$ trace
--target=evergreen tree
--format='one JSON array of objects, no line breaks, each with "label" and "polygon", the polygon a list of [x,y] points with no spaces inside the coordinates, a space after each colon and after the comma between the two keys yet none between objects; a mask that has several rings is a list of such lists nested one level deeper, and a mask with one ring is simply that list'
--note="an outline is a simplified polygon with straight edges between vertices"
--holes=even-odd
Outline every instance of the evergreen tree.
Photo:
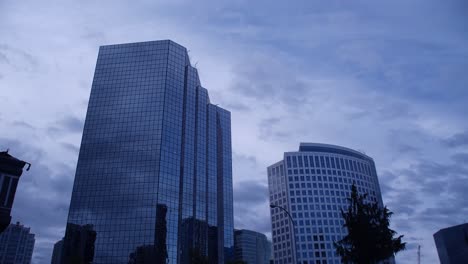
[{"label": "evergreen tree", "polygon": [[342,216],[345,222],[344,225],[348,230],[348,234],[342,239],[334,244],[337,253],[345,264],[351,263],[366,264],[375,264],[381,261],[388,259],[396,254],[396,253],[405,249],[405,243],[401,242],[403,235],[393,238],[397,233],[389,228],[389,218],[393,213],[389,211],[387,207],[381,208],[377,202],[371,203],[365,203],[366,194],[360,196],[355,185],[353,183],[351,197],[347,199],[350,203],[347,211],[341,210]]}]

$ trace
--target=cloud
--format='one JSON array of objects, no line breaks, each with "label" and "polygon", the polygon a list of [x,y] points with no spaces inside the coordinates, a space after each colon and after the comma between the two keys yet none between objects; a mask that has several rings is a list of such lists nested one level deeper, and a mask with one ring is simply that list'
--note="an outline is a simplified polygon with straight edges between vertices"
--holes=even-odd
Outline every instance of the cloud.
[{"label": "cloud", "polygon": [[240,102],[231,102],[233,103],[229,103],[223,106],[223,108],[229,109],[237,112],[238,111],[251,111],[251,108],[247,105]]},{"label": "cloud", "polygon": [[15,121],[10,124],[13,126],[14,126],[26,129],[35,130],[35,127],[30,124],[27,123],[23,121]]},{"label": "cloud", "polygon": [[279,139],[283,138],[283,139],[288,137],[288,135],[286,132],[282,131],[281,123],[281,119],[278,117],[270,117],[272,118],[267,118],[260,121],[259,124],[259,133],[260,133],[259,137],[263,139]]},{"label": "cloud", "polygon": [[79,147],[73,144],[67,143],[68,142],[64,142],[60,144],[62,145],[61,146],[65,149],[72,152],[76,155],[79,153]]},{"label": "cloud", "polygon": [[464,132],[455,134],[449,138],[448,138],[443,141],[447,146],[452,147],[467,146],[468,144],[468,131],[466,131]]},{"label": "cloud", "polygon": [[[0,51],[0,78],[2,89],[1,123],[2,144],[33,164],[33,169],[22,177],[14,212],[38,234],[33,264],[49,263],[53,243],[63,235],[70,192],[97,53],[98,45],[159,39],[172,39],[186,46],[200,73],[202,83],[208,87],[211,99],[232,112],[233,159],[236,227],[269,233],[271,228],[267,197],[260,197],[266,190],[266,167],[281,159],[285,151],[296,150],[300,141],[331,143],[364,150],[375,159],[384,200],[395,213],[391,223],[410,243],[407,251],[398,255],[397,262],[405,264],[415,262],[416,244],[423,245],[422,252],[427,263],[437,262],[432,233],[459,220],[465,211],[466,167],[466,108],[468,97],[466,69],[468,65],[465,2],[392,1],[384,4],[361,1],[348,5],[333,1],[301,1],[293,3],[264,1],[211,1],[204,3],[185,1],[158,2],[148,1],[131,5],[124,1],[85,1],[45,5],[41,3],[16,1],[1,2],[0,15],[2,19]],[[42,202],[35,209],[31,196]]]},{"label": "cloud", "polygon": [[82,133],[84,125],[84,120],[78,118],[73,116],[67,116],[62,119],[58,121],[54,124],[48,128],[48,132],[52,135],[57,135],[69,133]]},{"label": "cloud", "polygon": [[[468,187],[468,172],[463,161],[457,158],[443,162],[438,162],[423,160],[419,160],[405,169],[388,172],[380,175],[381,180],[385,180],[386,184],[381,184],[385,197],[384,201],[394,213],[392,223],[400,234],[404,234],[406,240],[414,234],[419,233],[418,238],[412,245],[423,245],[423,253],[427,252],[433,245],[432,234],[442,228],[462,223],[466,221],[465,217],[468,212],[465,202],[468,198],[466,191]],[[401,255],[406,257],[413,248],[410,247]]]},{"label": "cloud", "polygon": [[84,125],[84,120],[71,116],[70,116],[63,119],[59,122],[59,126],[60,125],[69,132],[82,132]]},{"label": "cloud", "polygon": [[269,213],[269,208],[268,191],[267,186],[261,183],[253,181],[248,181],[246,182],[239,182],[234,185],[234,206],[235,228],[240,229],[245,229],[256,230],[270,235],[271,231],[271,223]]},{"label": "cloud", "polygon": [[462,164],[468,164],[468,153],[457,153],[453,155],[452,154],[452,159],[456,162]]},{"label": "cloud", "polygon": [[251,203],[260,203],[264,202],[268,200],[268,187],[261,183],[253,181],[249,182],[239,182],[234,185],[234,194],[236,203],[241,204],[247,206]]},{"label": "cloud", "polygon": [[271,226],[269,210],[268,190],[265,172],[266,168],[262,167],[256,158],[248,155],[241,155],[234,152],[233,155],[233,165],[234,169],[233,173],[234,179],[233,191],[234,199],[234,223],[236,229],[250,229],[270,235],[271,231]]},{"label": "cloud", "polygon": [[0,52],[0,63],[2,63],[9,64],[10,62],[6,55],[5,54]]},{"label": "cloud", "polygon": [[19,48],[13,47],[12,46],[0,43],[0,63],[3,63],[17,71],[30,71],[36,69],[38,65],[38,59],[30,53]]}]

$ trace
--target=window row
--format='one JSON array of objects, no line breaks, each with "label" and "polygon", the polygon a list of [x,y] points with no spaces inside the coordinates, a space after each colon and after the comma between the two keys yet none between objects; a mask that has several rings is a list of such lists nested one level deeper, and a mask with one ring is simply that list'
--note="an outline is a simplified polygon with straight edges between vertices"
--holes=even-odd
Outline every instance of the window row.
[{"label": "window row", "polygon": [[357,172],[363,173],[371,175],[371,169],[369,164],[358,161],[345,158],[329,156],[305,156],[300,155],[296,156],[286,156],[287,166],[289,168],[302,168],[306,167],[315,168],[326,168],[339,169]]}]

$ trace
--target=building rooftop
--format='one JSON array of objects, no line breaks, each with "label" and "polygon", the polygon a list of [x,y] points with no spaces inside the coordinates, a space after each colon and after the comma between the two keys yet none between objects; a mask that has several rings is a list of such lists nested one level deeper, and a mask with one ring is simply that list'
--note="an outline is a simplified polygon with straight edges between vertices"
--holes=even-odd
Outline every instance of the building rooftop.
[{"label": "building rooftop", "polygon": [[[457,225],[448,227],[441,229],[435,233],[433,234],[436,235],[447,231],[462,230],[468,230],[468,223],[465,223]],[[467,238],[467,244],[468,242],[468,233],[465,233]]]},{"label": "building rooftop", "polygon": [[27,164],[29,165],[26,170],[29,170],[30,166],[30,164],[24,161],[18,159],[9,154],[7,149],[7,151],[1,151],[0,154],[0,172],[11,174],[17,176],[21,176],[23,167]]},{"label": "building rooftop", "polygon": [[351,156],[362,159],[370,160],[373,161],[373,159],[365,154],[361,152],[348,148],[340,146],[328,144],[318,143],[300,143],[299,150],[301,152],[322,152],[338,154],[346,155]]}]

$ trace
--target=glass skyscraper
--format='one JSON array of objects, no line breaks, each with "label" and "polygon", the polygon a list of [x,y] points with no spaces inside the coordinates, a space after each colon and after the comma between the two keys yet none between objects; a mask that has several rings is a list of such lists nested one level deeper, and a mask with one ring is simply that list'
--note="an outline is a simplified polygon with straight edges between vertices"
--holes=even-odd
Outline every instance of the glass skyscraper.
[{"label": "glass skyscraper", "polygon": [[295,229],[286,212],[277,207],[271,208],[273,248],[275,264],[297,263],[306,264],[336,264],[341,263],[340,257],[336,255],[333,242],[339,240],[348,233],[343,226],[344,222],[340,213],[340,208],[347,208],[352,184],[355,183],[359,192],[369,194],[367,201],[377,202],[382,206],[382,199],[374,161],[368,156],[360,152],[347,148],[333,145],[313,143],[301,143],[298,152],[285,152],[282,160],[268,167],[268,176],[270,203],[283,208],[289,212],[294,221]]},{"label": "glass skyscraper", "polygon": [[83,133],[63,246],[62,260],[81,259],[95,263],[189,263],[193,257],[208,258],[210,263],[223,263],[233,256],[233,210],[230,112],[210,103],[208,91],[201,86],[196,68],[191,66],[187,50],[180,45],[169,40],[148,42],[101,46],[99,51]]}]

